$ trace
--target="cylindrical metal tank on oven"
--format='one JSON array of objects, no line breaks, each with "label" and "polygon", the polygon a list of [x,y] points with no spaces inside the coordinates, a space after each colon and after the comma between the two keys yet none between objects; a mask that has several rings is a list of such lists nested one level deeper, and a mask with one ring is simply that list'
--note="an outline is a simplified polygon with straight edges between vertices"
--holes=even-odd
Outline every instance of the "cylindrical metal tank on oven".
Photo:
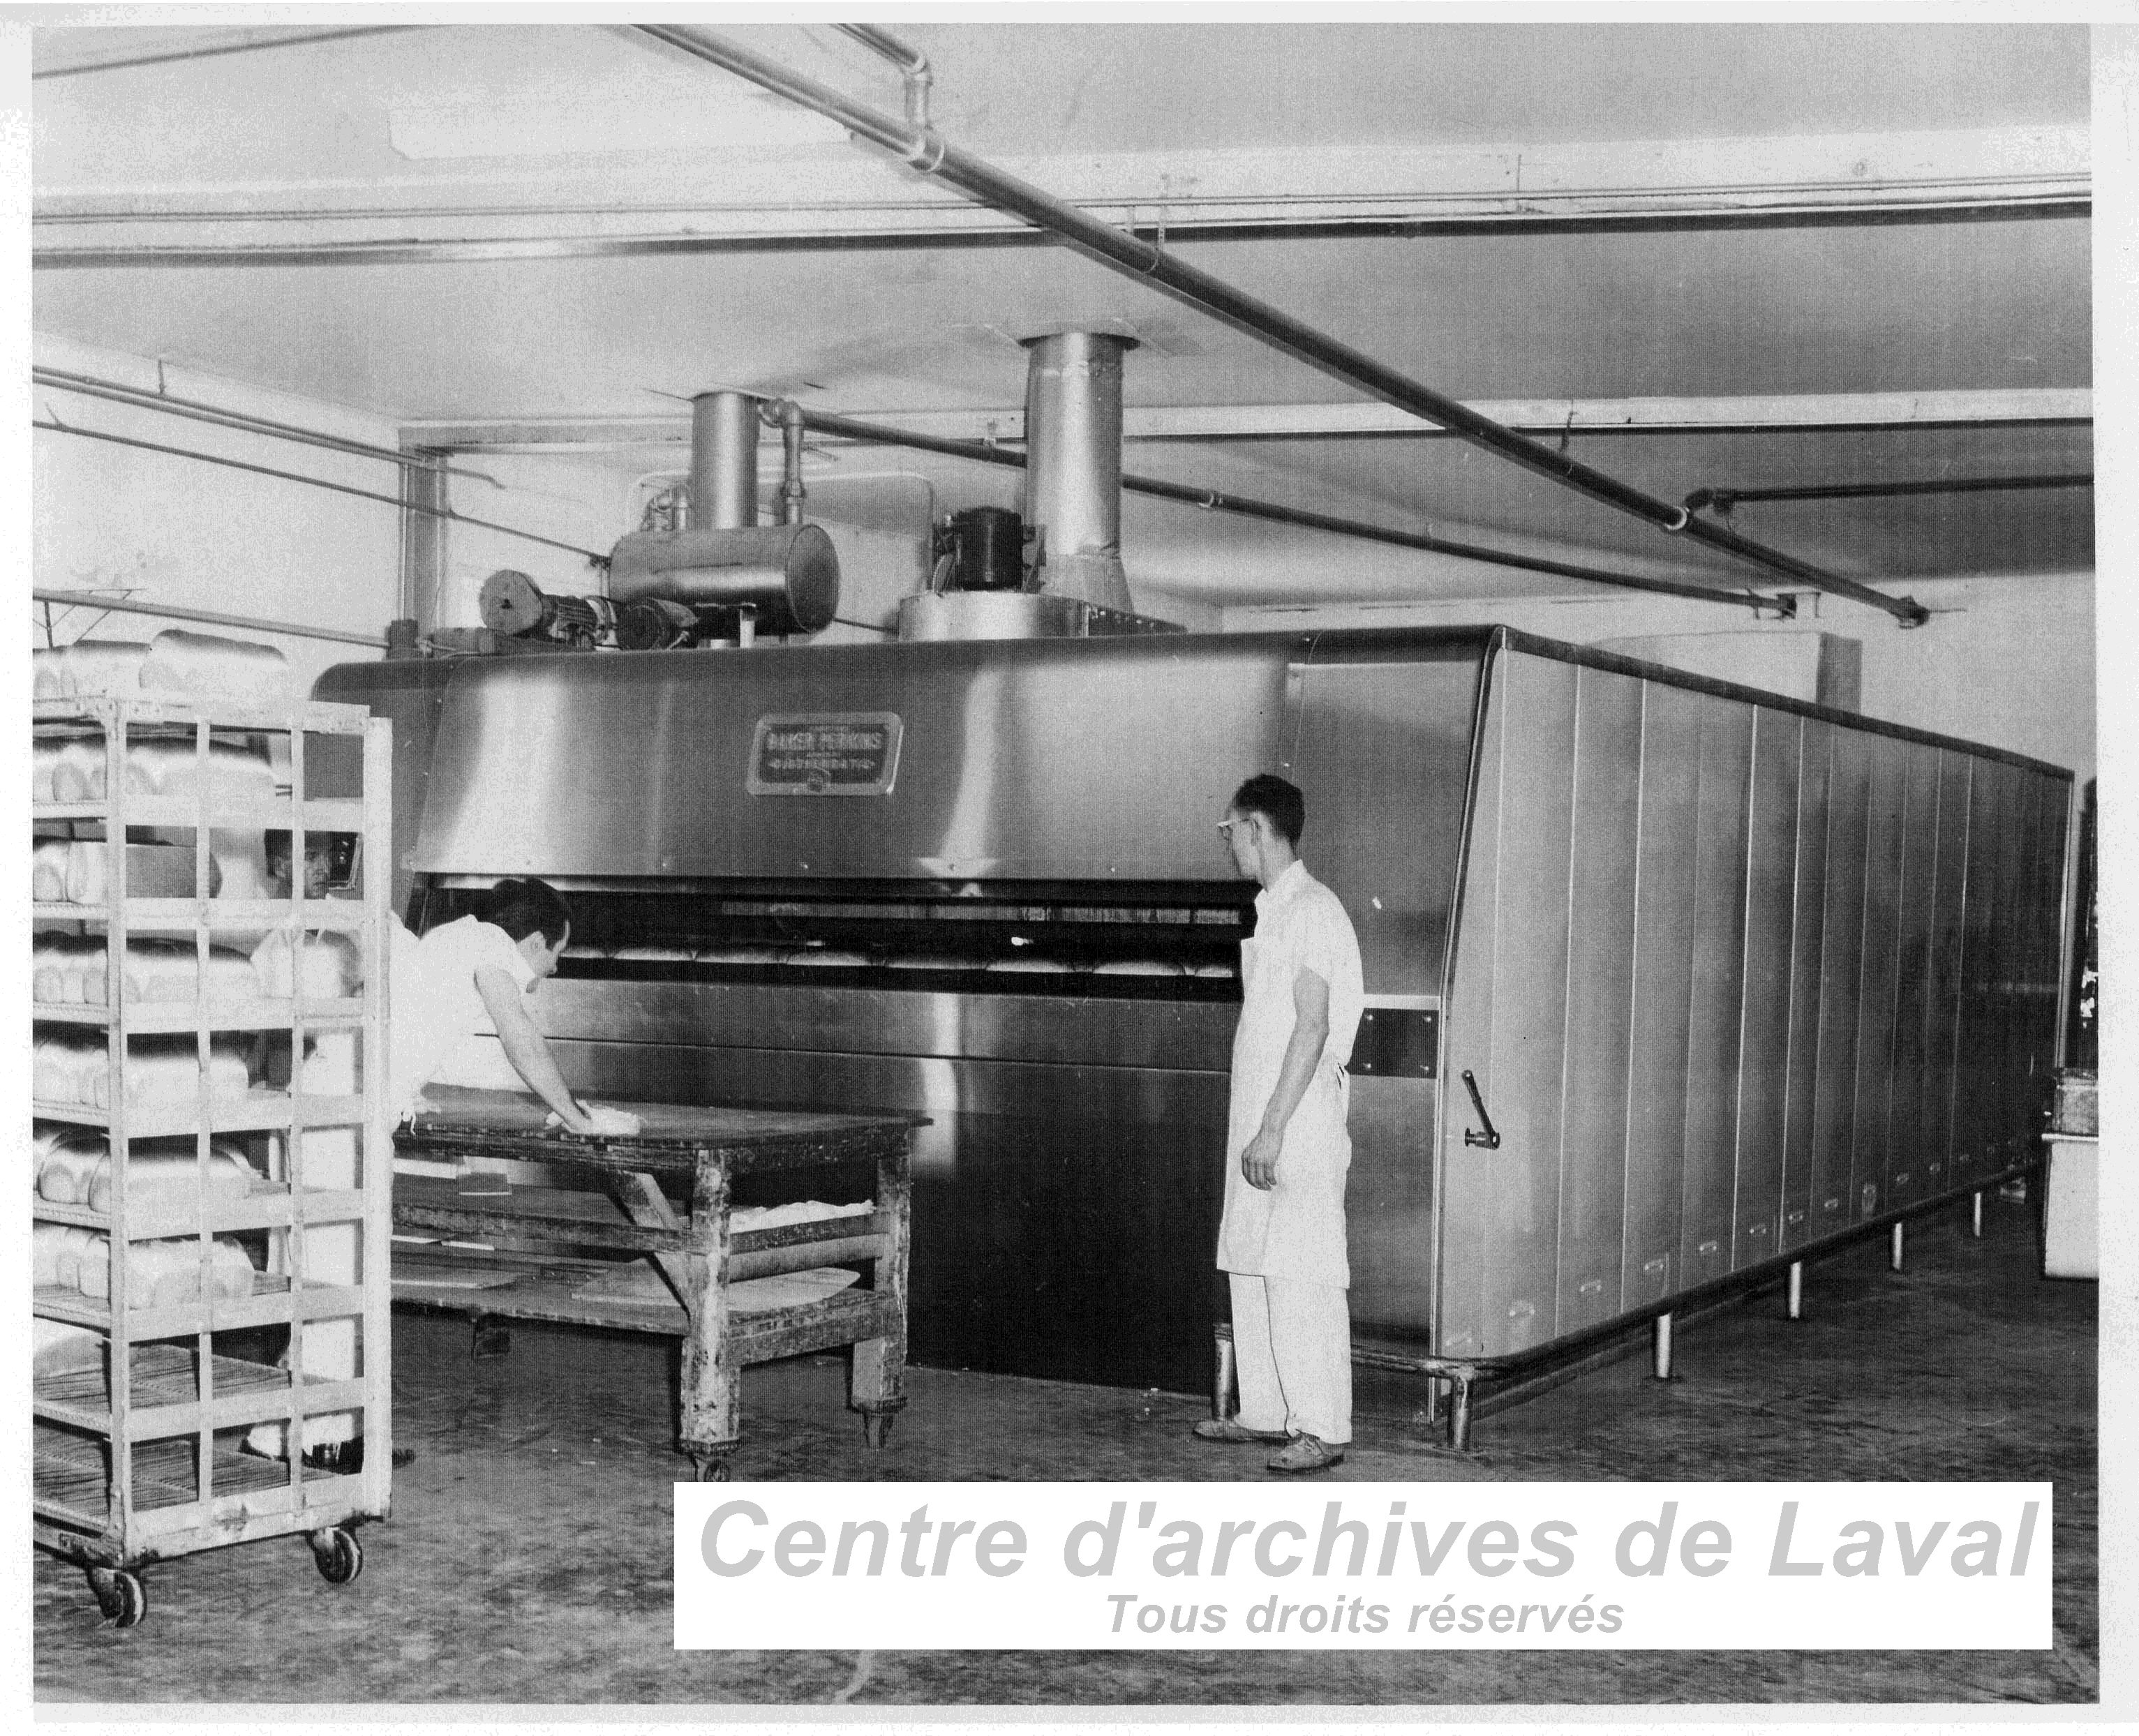
[{"label": "cylindrical metal tank on oven", "polygon": [[[1237,946],[1252,925],[1251,887],[1235,880],[1213,824],[1242,778],[1274,769],[1306,794],[1303,858],[1346,904],[1360,938],[1369,1010],[1353,1056],[1350,1229],[1356,1337],[1486,1371],[1547,1352],[1994,1176],[2025,1160],[2054,1039],[2068,774],[2034,761],[1495,628],[474,659],[412,689],[397,664],[341,665],[316,688],[434,728],[407,906],[420,926],[502,874],[545,875],[574,902],[573,951],[532,1003],[577,1088],[622,1097],[918,1111],[911,1348],[923,1362],[1193,1391],[1207,1382]],[[1500,1138],[1489,1147],[1466,1088],[1468,1072]]]}]

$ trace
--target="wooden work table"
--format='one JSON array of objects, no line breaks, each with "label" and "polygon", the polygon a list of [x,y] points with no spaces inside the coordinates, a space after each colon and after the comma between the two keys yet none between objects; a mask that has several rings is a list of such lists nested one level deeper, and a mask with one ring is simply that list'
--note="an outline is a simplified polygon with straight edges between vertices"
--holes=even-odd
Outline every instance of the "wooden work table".
[{"label": "wooden work table", "polygon": [[[472,1193],[454,1180],[396,1176],[394,1193],[394,1230],[509,1244],[499,1251],[396,1248],[395,1301],[486,1318],[554,1321],[678,1336],[683,1339],[678,1443],[704,1480],[725,1480],[738,1439],[738,1379],[743,1366],[844,1345],[852,1346],[849,1399],[871,1445],[881,1447],[903,1397],[910,1209],[909,1136],[920,1117],[629,1103],[642,1129],[629,1139],[580,1137],[545,1124],[547,1111],[536,1098],[505,1092],[433,1087],[424,1108],[395,1135],[397,1155],[464,1164],[470,1159],[509,1159],[559,1166],[572,1186]],[[875,1190],[868,1212],[739,1232],[731,1225],[731,1191],[739,1176],[859,1162],[874,1165]],[[730,1285],[815,1268],[869,1263],[870,1284],[794,1305],[746,1312],[730,1308]],[[562,1251],[600,1249],[650,1255],[673,1294],[639,1297],[575,1294],[612,1266]],[[688,1215],[679,1214],[661,1185],[664,1177],[688,1190]]]}]

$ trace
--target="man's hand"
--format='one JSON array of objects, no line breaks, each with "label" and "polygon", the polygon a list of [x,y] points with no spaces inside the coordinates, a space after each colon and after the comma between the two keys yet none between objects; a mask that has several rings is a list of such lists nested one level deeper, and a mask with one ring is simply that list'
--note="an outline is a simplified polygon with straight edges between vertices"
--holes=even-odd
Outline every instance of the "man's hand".
[{"label": "man's hand", "polygon": [[554,1109],[546,1118],[546,1125],[560,1126],[576,1137],[622,1139],[634,1137],[642,1130],[641,1118],[629,1112],[600,1104],[582,1104],[574,1101],[570,1114]]},{"label": "man's hand", "polygon": [[1273,1186],[1282,1146],[1282,1134],[1273,1135],[1266,1130],[1259,1130],[1243,1150],[1241,1159],[1241,1175],[1250,1186],[1266,1191]]}]

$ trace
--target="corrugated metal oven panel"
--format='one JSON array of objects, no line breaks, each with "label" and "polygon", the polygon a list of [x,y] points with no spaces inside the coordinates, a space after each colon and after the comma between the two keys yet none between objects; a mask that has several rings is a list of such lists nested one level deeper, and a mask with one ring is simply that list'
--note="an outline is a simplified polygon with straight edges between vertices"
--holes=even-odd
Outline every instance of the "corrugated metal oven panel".
[{"label": "corrugated metal oven panel", "polygon": [[1936,1159],[1926,1139],[1926,1093],[1931,1025],[1941,764],[1940,750],[1921,744],[1905,744],[1900,751],[1906,768],[1905,823],[1897,940],[1892,1079],[1887,1115],[1887,1200],[1897,1208],[1923,1196],[1933,1182],[1930,1165]]},{"label": "corrugated metal oven panel", "polygon": [[1689,1028],[1686,1127],[1680,1264],[1681,1284],[1693,1285],[1725,1274],[1730,1265],[1745,961],[1746,846],[1754,707],[1709,694],[1702,701],[1699,811],[1691,845],[1696,856],[1693,963]]},{"label": "corrugated metal oven panel", "polygon": [[1864,922],[1865,857],[1872,746],[1871,738],[1838,726],[1832,736],[1818,1074],[1815,1103],[1810,1234],[1816,1238],[1844,1229],[1852,1220],[1851,1180],[1858,1065],[1858,1040]]},{"label": "corrugated metal oven panel", "polygon": [[1962,970],[1967,902],[1965,878],[1968,861],[1972,761],[1967,756],[1948,751],[1941,753],[1938,832],[1930,955],[1923,1117],[1926,1172],[1933,1191],[1951,1184],[1958,1176],[1955,1098],[1958,1075],[1955,1062],[1964,984]]},{"label": "corrugated metal oven panel", "polygon": [[1512,653],[1502,665],[1506,697],[1492,1052],[1492,1093],[1486,1100],[1503,1142],[1492,1157],[1496,1183],[1488,1231],[1482,1323],[1487,1354],[1506,1356],[1554,1338],[1563,1083],[1568,1000],[1569,899],[1577,668],[1569,663]]},{"label": "corrugated metal oven panel", "polygon": [[1892,1096],[1897,950],[1907,771],[1899,746],[1884,739],[1868,741],[1871,762],[1865,858],[1862,956],[1858,1004],[1858,1054],[1851,1179],[1854,1216],[1862,1220],[1886,1210],[1888,1111]]},{"label": "corrugated metal oven panel", "polygon": [[1954,1165],[1957,1179],[1988,1172],[1996,1135],[1994,1127],[1996,1083],[1994,1077],[2000,1032],[1995,1000],[2000,863],[2009,844],[2004,790],[2014,776],[2010,768],[1995,762],[1976,761],[1972,771],[1963,930],[1962,992],[1960,1005],[1955,1099]]},{"label": "corrugated metal oven panel", "polygon": [[1829,813],[1829,766],[1834,726],[1824,721],[1805,718],[1802,722],[1794,851],[1794,907],[1784,1141],[1780,1245],[1785,1249],[1803,1245],[1813,1224],[1815,1109],[1818,1096]]},{"label": "corrugated metal oven panel", "polygon": [[1701,696],[1673,686],[1643,683],[1643,751],[1637,823],[1639,839],[1630,1047],[1623,1296],[1629,1308],[1656,1302],[1680,1287],[1679,1248],[1682,1217],[1693,941],[1696,858],[1690,847],[1698,814]]},{"label": "corrugated metal oven panel", "polygon": [[1487,1238],[1499,1176],[1497,1156],[1466,1141],[1476,1121],[1463,1075],[1471,1072],[1489,1108],[1495,1101],[1492,1033],[1495,998],[1509,706],[1505,657],[1488,663],[1474,756],[1476,771],[1466,826],[1465,853],[1444,1001],[1442,1075],[1449,1088],[1439,1100],[1437,1255],[1433,1348],[1449,1357],[1485,1354],[1484,1283],[1491,1255]]},{"label": "corrugated metal oven panel", "polygon": [[1438,995],[1461,835],[1481,658],[1476,645],[1395,649],[1318,641],[1300,679],[1297,734],[1285,774],[1299,785],[1306,800],[1308,820],[1301,849],[1313,872],[1340,897],[1358,934],[1368,995]]},{"label": "corrugated metal oven panel", "polygon": [[1780,1247],[1781,1201],[1789,1076],[1795,870],[1803,718],[1762,707],[1756,711],[1748,838],[1745,961],[1731,1264],[1734,1270],[1772,1259]]},{"label": "corrugated metal oven panel", "polygon": [[1563,1334],[1599,1324],[1622,1311],[1628,1089],[1638,833],[1627,821],[1638,809],[1642,783],[1643,682],[1593,668],[1577,671],[1573,814],[1567,892],[1569,924],[1559,1211],[1557,1330]]},{"label": "corrugated metal oven panel", "polygon": [[2061,981],[2063,913],[2068,897],[2066,848],[2072,794],[2070,781],[2030,772],[2026,775],[2035,799],[2026,834],[2034,843],[2035,869],[2027,908],[2030,942],[2026,1021],[2028,1034],[2025,1098],[2016,1114],[2016,1150],[2031,1149],[2040,1132],[2055,1059]]}]

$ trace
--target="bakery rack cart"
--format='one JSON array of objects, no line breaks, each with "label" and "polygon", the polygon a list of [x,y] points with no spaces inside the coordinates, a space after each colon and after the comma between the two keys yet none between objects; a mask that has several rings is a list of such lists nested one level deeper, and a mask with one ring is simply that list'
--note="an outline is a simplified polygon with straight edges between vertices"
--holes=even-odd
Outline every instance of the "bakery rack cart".
[{"label": "bakery rack cart", "polygon": [[[33,901],[32,923],[104,944],[100,1005],[93,969],[85,1000],[33,1004],[37,1037],[83,1058],[83,1087],[62,1101],[33,1093],[34,1116],[108,1141],[110,1181],[105,1209],[34,1199],[38,1230],[101,1238],[108,1295],[45,1284],[33,1292],[36,1318],[91,1333],[71,1371],[42,1372],[33,1382],[33,1542],[83,1568],[107,1618],[124,1628],[146,1614],[145,1565],[212,1548],[301,1533],[330,1582],[353,1581],[363,1564],[355,1528],[388,1513],[390,1494],[390,1137],[384,1090],[391,726],[350,705],[241,702],[188,697],[46,699],[33,704],[32,735],[46,756],[64,746],[102,769],[88,800],[32,800],[33,832],[101,854],[101,885],[86,902]],[[308,897],[301,867],[286,897],[218,897],[214,849],[273,829],[290,832],[292,863],[304,863],[306,832],[357,834],[368,872],[361,898]],[[192,946],[191,999],[146,998],[130,980],[130,941]],[[189,1137],[198,1177],[130,1181],[131,1147]],[[291,952],[286,978],[232,980],[228,950],[278,932]],[[331,945],[361,971],[358,991],[310,995],[301,950]],[[237,1143],[265,1173],[246,1186],[213,1186],[212,1141]],[[302,1452],[331,1416],[361,1433],[362,1454]],[[357,793],[323,800],[307,782],[307,755],[336,767]],[[191,751],[190,778],[150,780],[138,768],[151,755],[168,767]],[[250,784],[228,771],[233,755],[270,760],[266,776]],[[333,1044],[345,1076],[323,1078],[305,1058]],[[275,1453],[247,1452],[247,1431],[280,1422]],[[250,1056],[243,1092],[232,1089],[232,1054]],[[346,1347],[333,1374],[326,1341],[337,1332]],[[331,1235],[342,1252],[334,1263],[312,1254]],[[259,1271],[232,1276],[235,1250]]]}]

